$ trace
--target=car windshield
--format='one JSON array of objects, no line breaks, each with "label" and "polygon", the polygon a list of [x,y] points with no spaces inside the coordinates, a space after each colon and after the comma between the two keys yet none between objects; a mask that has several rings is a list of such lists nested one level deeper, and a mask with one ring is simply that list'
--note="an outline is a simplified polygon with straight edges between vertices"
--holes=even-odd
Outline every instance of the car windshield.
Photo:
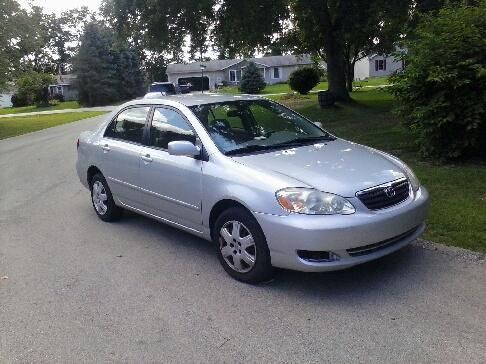
[{"label": "car windshield", "polygon": [[310,121],[281,105],[266,99],[257,99],[253,100],[242,100],[198,105],[189,107],[199,119],[210,135],[220,151],[227,155],[241,154],[297,146],[324,141],[334,140],[334,138]]}]

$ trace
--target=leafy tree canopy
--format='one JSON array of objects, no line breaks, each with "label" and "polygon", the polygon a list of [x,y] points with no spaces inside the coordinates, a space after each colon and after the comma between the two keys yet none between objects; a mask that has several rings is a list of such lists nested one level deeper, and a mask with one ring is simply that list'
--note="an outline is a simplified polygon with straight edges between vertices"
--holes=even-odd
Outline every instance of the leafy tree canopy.
[{"label": "leafy tree canopy", "polygon": [[153,1],[145,0],[107,0],[109,14],[115,18],[117,29],[135,40],[140,40],[150,51],[172,53],[172,58],[166,56],[166,60],[181,61],[182,47],[189,39],[189,51],[192,59],[200,58],[207,49],[209,41],[214,44],[221,58],[240,56],[246,57],[251,56],[257,51],[264,51],[284,48],[288,51],[318,54],[328,65],[329,87],[339,99],[347,99],[346,79],[352,78],[352,64],[365,55],[373,52],[391,49],[391,44],[397,39],[404,24],[407,20],[413,4],[413,0],[373,0],[369,1],[355,0],[342,1],[334,0],[276,0],[272,1],[250,0],[183,0],[175,2],[170,0]]},{"label": "leafy tree canopy", "polygon": [[48,87],[53,81],[53,76],[49,74],[35,72],[34,70],[23,74],[16,80],[16,93],[15,95],[20,102],[25,105],[29,105],[33,104],[44,105],[48,103]]},{"label": "leafy tree canopy", "polygon": [[390,89],[400,102],[399,113],[403,116],[405,123],[417,133],[417,139],[423,154],[442,160],[455,159],[462,157],[486,155],[486,51],[486,1],[483,0],[478,7],[460,6],[447,7],[434,14],[421,16],[413,39],[405,43],[408,50],[405,59],[407,66],[403,72],[392,78],[394,86]]},{"label": "leafy tree canopy", "polygon": [[76,81],[80,102],[89,106],[107,104],[118,101],[130,99],[143,94],[143,76],[140,69],[140,65],[137,51],[127,46],[115,41],[113,30],[97,22],[92,22],[87,25],[81,39],[81,44],[77,55],[74,60],[74,70],[77,75]]}]

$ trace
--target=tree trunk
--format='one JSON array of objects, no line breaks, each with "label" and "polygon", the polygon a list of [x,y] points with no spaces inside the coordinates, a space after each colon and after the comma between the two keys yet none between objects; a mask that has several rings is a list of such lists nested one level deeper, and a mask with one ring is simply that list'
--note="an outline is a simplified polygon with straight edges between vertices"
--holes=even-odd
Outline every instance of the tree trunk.
[{"label": "tree trunk", "polygon": [[350,98],[346,85],[344,52],[344,41],[338,36],[336,36],[336,32],[330,32],[327,37],[326,52],[329,89],[335,96],[336,100],[343,101],[348,101]]},{"label": "tree trunk", "polygon": [[348,92],[352,92],[353,90],[354,70],[355,63],[353,62],[346,61],[346,71],[345,69],[346,75],[346,84]]}]

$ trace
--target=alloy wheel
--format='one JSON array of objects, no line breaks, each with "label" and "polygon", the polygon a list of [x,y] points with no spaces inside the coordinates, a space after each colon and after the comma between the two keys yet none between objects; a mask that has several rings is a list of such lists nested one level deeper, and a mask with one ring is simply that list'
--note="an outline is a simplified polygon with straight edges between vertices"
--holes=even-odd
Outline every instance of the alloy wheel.
[{"label": "alloy wheel", "polygon": [[104,215],[107,211],[108,210],[107,199],[108,199],[105,187],[103,186],[102,182],[98,181],[93,182],[92,191],[92,198],[93,204],[96,210],[100,215]]},{"label": "alloy wheel", "polygon": [[220,251],[226,263],[234,270],[240,273],[245,273],[250,271],[254,267],[256,259],[256,246],[252,235],[247,227],[242,223],[238,221],[228,221],[220,228]]}]

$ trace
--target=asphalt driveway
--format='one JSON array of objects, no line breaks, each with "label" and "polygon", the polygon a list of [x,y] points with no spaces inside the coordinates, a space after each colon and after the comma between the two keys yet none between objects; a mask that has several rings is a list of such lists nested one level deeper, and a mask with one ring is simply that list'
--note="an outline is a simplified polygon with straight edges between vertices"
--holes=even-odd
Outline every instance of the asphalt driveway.
[{"label": "asphalt driveway", "polygon": [[128,213],[119,223],[109,224],[101,222],[92,211],[88,193],[79,183],[74,171],[76,138],[80,131],[94,127],[102,118],[98,117],[0,141],[0,363],[21,362],[182,362],[234,363],[247,362],[327,362],[486,363],[486,267],[484,263],[446,249],[435,250],[415,244],[387,258],[342,272],[311,274],[280,271],[273,282],[258,286],[245,285],[229,278],[220,267],[210,243],[140,216]]}]

